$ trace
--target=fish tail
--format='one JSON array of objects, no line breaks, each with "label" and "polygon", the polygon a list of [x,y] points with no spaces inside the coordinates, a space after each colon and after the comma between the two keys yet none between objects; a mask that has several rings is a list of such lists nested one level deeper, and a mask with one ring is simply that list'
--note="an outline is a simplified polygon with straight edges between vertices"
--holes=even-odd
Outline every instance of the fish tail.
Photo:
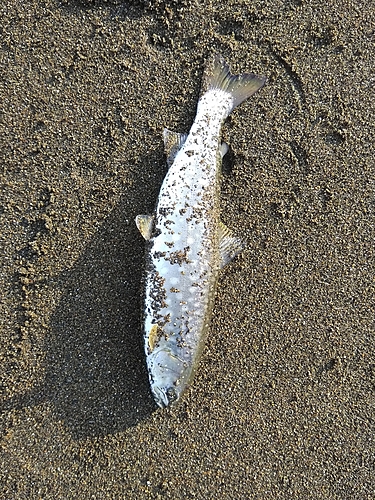
[{"label": "fish tail", "polygon": [[217,89],[227,92],[232,96],[233,104],[227,115],[229,115],[232,110],[252,95],[264,85],[267,78],[250,73],[246,73],[238,75],[232,75],[228,65],[220,54],[215,54],[208,63],[205,69],[203,78],[202,93]]}]

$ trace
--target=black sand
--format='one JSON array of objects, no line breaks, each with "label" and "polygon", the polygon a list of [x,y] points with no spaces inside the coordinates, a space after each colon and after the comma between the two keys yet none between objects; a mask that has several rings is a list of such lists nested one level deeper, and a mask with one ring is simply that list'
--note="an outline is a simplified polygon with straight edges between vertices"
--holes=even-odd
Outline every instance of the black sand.
[{"label": "black sand", "polygon": [[[362,499],[375,499],[375,346],[374,265],[375,261],[374,72],[375,10],[369,2],[292,0],[183,2],[144,2],[51,0],[7,1],[0,6],[1,304],[1,404],[0,499],[19,499]],[[224,138],[230,145],[231,173],[223,178],[222,220],[248,240],[248,249],[222,272],[210,336],[193,387],[175,409],[155,410],[144,366],[139,315],[144,244],[133,223],[135,215],[152,210],[165,172],[162,137],[163,127],[187,131],[194,117],[204,62],[213,50],[222,53],[235,72],[252,71],[268,76],[268,85],[234,112],[225,125]]]}]

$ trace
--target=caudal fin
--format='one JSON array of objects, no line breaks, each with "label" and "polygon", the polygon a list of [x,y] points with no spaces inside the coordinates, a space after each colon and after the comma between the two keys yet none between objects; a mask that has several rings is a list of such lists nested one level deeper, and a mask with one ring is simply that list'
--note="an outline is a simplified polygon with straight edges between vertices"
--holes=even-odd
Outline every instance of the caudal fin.
[{"label": "caudal fin", "polygon": [[224,91],[230,93],[233,99],[233,109],[245,100],[252,95],[264,85],[266,78],[262,76],[258,76],[252,73],[236,75],[232,75],[228,66],[223,57],[219,54],[215,54],[208,62],[204,72],[202,88],[202,93],[215,89],[219,89]]}]

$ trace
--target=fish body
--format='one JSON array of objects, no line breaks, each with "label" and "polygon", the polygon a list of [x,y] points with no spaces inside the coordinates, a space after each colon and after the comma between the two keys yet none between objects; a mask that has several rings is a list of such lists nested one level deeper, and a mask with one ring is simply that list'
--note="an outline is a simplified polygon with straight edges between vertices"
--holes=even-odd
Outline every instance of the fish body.
[{"label": "fish body", "polygon": [[210,322],[219,270],[244,248],[242,240],[233,236],[231,232],[220,220],[220,194],[221,160],[227,148],[220,140],[221,127],[226,118],[236,106],[263,86],[265,79],[252,74],[231,75],[229,68],[221,56],[215,55],[205,69],[202,93],[198,103],[196,117],[188,135],[164,131],[164,141],[170,167],[162,184],[154,214],[150,216],[137,216],[136,223],[148,243],[145,291],[144,326],[145,352],[151,389],[156,403],[163,408],[178,400],[191,381],[203,347]]}]

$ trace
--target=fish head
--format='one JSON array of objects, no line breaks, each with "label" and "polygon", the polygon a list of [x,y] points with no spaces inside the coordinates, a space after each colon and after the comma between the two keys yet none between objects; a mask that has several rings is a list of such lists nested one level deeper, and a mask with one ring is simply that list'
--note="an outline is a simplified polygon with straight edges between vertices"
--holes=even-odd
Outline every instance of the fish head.
[{"label": "fish head", "polygon": [[159,407],[164,408],[176,402],[187,387],[191,370],[189,364],[172,352],[170,348],[163,347],[156,350],[150,355],[147,360],[151,389],[156,403]]}]

